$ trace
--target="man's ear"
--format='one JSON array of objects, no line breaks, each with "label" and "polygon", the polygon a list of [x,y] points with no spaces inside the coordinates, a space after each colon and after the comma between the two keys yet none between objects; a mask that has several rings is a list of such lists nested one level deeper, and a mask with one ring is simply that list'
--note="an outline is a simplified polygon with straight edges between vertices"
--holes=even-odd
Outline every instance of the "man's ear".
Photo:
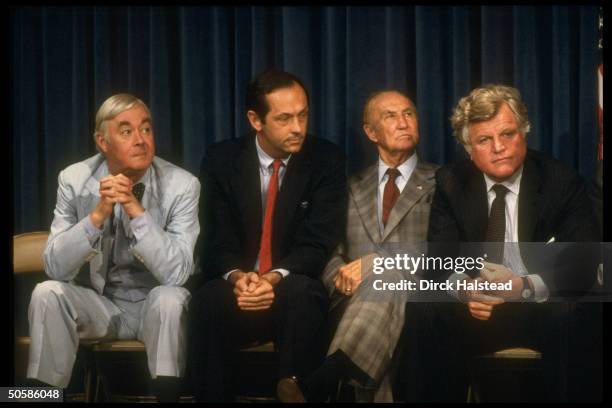
[{"label": "man's ear", "polygon": [[370,140],[374,143],[378,143],[378,140],[376,136],[376,133],[369,124],[364,124],[363,127],[363,129],[367,136],[369,140]]},{"label": "man's ear", "polygon": [[101,132],[96,132],[95,136],[96,146],[97,146],[99,151],[105,154],[107,153],[108,147],[108,143],[103,133]]},{"label": "man's ear", "polygon": [[261,120],[256,112],[252,110],[248,110],[250,111],[247,111],[247,117],[251,125],[255,130],[259,132],[263,128],[263,124]]},{"label": "man's ear", "polygon": [[463,146],[470,159],[471,160],[473,161],[472,153],[472,149],[471,145],[465,144],[463,144]]}]

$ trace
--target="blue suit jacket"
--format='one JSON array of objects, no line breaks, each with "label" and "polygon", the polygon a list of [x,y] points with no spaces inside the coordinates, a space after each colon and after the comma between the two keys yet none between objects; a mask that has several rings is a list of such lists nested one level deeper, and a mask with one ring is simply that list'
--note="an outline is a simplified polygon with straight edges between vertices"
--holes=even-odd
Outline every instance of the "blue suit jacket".
[{"label": "blue suit jacket", "polygon": [[[528,149],[524,164],[518,206],[518,233],[520,242],[545,242],[554,237],[557,243],[598,242],[599,238],[593,212],[582,179],[564,164],[537,151]],[[429,224],[428,241],[449,243],[485,241],[488,222],[488,207],[486,187],[483,175],[469,159],[441,167],[436,174],[437,187],[432,204]],[[593,286],[599,261],[595,252],[597,245],[571,245],[572,250],[559,257],[554,270],[543,266],[544,261],[550,261],[549,251],[544,251],[543,245],[528,251],[528,246],[519,245],[526,269],[539,272],[552,295],[571,296],[583,294]],[[445,253],[441,256],[452,256],[452,253]],[[448,252],[452,246],[444,245]]]}]

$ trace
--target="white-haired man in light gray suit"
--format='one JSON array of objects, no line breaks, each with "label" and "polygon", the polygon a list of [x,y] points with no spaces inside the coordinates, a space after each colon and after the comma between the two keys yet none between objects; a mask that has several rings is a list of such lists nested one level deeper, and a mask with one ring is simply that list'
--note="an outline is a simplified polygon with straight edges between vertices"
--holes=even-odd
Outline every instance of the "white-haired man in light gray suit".
[{"label": "white-haired man in light gray suit", "polygon": [[190,173],[155,156],[155,146],[150,111],[144,102],[130,94],[116,94],[107,99],[98,110],[94,138],[99,153],[62,171],[58,179],[57,201],[50,233],[44,252],[45,273],[52,279],[35,286],[30,303],[29,314],[31,342],[27,375],[34,381],[65,388],[69,383],[80,339],[139,339],[145,343],[150,374],[154,381],[154,389],[160,401],[178,400],[179,380],[185,372],[185,337],[186,311],[190,295],[183,286],[194,270],[193,250],[200,228],[198,218],[199,180]]},{"label": "white-haired man in light gray suit", "polygon": [[[306,379],[286,379],[279,387],[278,394],[282,401],[325,400],[335,390],[339,380],[349,381],[357,387],[357,400],[392,401],[390,367],[404,322],[407,291],[375,291],[373,281],[381,276],[372,274],[374,257],[389,255],[389,250],[397,250],[407,244],[423,243],[426,239],[431,200],[435,189],[434,175],[437,166],[422,161],[415,152],[419,139],[417,111],[413,102],[400,92],[393,90],[374,92],[366,101],[363,112],[363,128],[367,136],[377,147],[379,158],[377,162],[349,179],[349,193],[346,234],[343,242],[339,245],[323,273],[322,278],[331,296],[331,314],[342,313],[323,365]],[[386,278],[391,280],[403,277],[395,270],[386,272]]]}]

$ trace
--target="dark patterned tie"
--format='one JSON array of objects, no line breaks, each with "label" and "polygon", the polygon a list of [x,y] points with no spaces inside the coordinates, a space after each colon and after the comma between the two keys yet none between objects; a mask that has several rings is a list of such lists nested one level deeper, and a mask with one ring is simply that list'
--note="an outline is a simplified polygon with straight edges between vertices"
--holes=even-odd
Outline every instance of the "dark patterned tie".
[{"label": "dark patterned tie", "polygon": [[145,189],[145,185],[142,183],[136,183],[132,188],[132,192],[133,194],[139,202],[141,202]]},{"label": "dark patterned tie", "polygon": [[386,183],[384,188],[383,199],[383,207],[382,218],[383,226],[386,226],[390,212],[397,200],[400,194],[399,188],[396,186],[395,180],[401,173],[395,168],[389,168],[386,172],[388,175],[388,179]]},{"label": "dark patterned tie", "polygon": [[[506,225],[505,214],[505,196],[509,190],[504,186],[500,184],[495,184],[492,188],[496,195],[491,207],[488,223],[486,238],[486,242],[505,242],[505,229]],[[502,263],[504,246],[503,244],[495,244],[490,247],[488,261],[496,263]]]}]

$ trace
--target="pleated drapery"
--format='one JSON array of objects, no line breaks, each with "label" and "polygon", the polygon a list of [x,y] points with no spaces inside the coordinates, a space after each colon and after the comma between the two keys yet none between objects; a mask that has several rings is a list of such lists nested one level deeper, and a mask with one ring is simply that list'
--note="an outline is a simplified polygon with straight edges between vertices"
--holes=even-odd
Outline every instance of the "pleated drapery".
[{"label": "pleated drapery", "polygon": [[377,155],[361,130],[361,110],[368,93],[381,88],[396,88],[407,93],[417,103],[421,136],[419,152],[424,159],[444,165],[465,155],[453,139],[448,119],[453,106],[474,87],[487,83],[505,83],[519,88],[527,104],[533,129],[528,136],[529,145],[555,156],[588,178],[596,162],[597,122],[598,6],[520,6],[306,7],[35,7],[11,9],[9,71],[13,185],[14,233],[48,229],[52,218],[59,170],[96,152],[92,136],[96,110],[107,97],[118,92],[130,92],[147,102],[152,111],[158,155],[197,174],[201,159],[210,143],[239,136],[248,130],[244,107],[245,86],[255,74],[273,65],[301,76],[309,88],[311,99],[310,132],[341,145],[346,153],[348,174],[370,163]]}]

